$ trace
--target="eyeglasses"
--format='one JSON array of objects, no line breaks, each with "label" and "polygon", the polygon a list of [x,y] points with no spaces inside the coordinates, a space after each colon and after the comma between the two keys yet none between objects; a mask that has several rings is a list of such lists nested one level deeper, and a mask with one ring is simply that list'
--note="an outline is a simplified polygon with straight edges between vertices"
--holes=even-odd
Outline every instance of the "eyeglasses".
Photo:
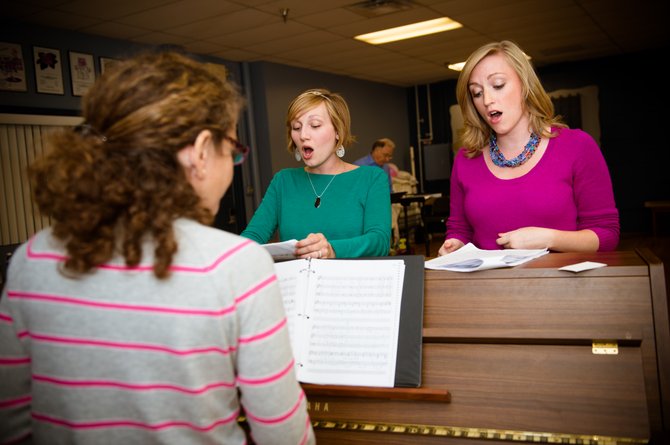
[{"label": "eyeglasses", "polygon": [[244,145],[236,139],[226,135],[222,137],[233,145],[234,149],[233,160],[233,165],[237,166],[242,164],[245,160],[250,150],[250,146]]}]

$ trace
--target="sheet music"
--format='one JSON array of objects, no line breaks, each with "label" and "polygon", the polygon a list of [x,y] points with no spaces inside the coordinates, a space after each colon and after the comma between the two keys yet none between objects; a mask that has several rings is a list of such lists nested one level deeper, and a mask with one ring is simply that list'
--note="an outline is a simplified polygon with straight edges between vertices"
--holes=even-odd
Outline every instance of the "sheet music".
[{"label": "sheet music", "polygon": [[457,250],[444,256],[440,256],[425,262],[425,269],[446,270],[460,272],[470,272],[482,270],[515,266],[525,263],[548,253],[548,249],[517,249],[485,250],[479,249],[471,243],[469,243]]},{"label": "sheet music", "polygon": [[276,264],[286,310],[289,317],[289,330],[296,359],[296,372],[300,381],[311,383],[393,387],[394,383],[402,292],[405,266],[402,260],[299,260]]},{"label": "sheet music", "polygon": [[305,261],[290,261],[275,263],[275,270],[277,275],[281,293],[287,318],[287,323],[294,353],[294,356],[297,355],[297,345],[293,340],[296,336],[295,328],[296,324],[296,320],[304,316],[304,298],[300,297],[300,293],[299,289],[305,289],[307,285],[307,273],[299,273],[309,265],[306,259]]}]

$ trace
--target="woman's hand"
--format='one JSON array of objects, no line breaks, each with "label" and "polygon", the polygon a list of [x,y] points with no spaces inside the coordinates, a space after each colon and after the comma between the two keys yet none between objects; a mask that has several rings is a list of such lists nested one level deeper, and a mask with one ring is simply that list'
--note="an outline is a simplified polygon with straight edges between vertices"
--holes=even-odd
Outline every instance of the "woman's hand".
[{"label": "woman's hand", "polygon": [[318,233],[316,234],[310,233],[306,238],[297,242],[296,246],[295,255],[300,258],[318,258],[316,259],[325,258],[336,258],[335,252],[330,244],[322,233]]},{"label": "woman's hand", "polygon": [[572,231],[565,231],[553,229],[537,227],[526,227],[511,231],[498,234],[497,244],[506,249],[541,249],[546,248],[552,251],[559,252],[594,252],[598,250],[600,241],[597,235],[593,230],[587,229]]},{"label": "woman's hand", "polygon": [[499,237],[496,241],[496,243],[506,249],[536,249],[551,248],[554,243],[554,238],[556,231],[552,229],[536,227],[525,227],[511,231],[497,234]]},{"label": "woman's hand", "polygon": [[438,252],[438,256],[446,255],[447,254],[459,249],[464,246],[463,242],[455,238],[451,238],[444,241],[443,245],[440,248]]}]

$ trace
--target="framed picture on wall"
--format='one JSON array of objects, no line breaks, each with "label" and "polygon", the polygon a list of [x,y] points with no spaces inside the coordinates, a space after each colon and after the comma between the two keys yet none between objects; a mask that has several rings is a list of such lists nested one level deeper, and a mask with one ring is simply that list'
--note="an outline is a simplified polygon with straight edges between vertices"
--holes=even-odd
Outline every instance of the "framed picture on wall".
[{"label": "framed picture on wall", "polygon": [[106,70],[110,68],[115,64],[119,62],[119,60],[117,59],[105,57],[101,57],[99,58],[100,66],[100,70],[101,74],[106,72]]},{"label": "framed picture on wall", "polygon": [[58,49],[54,49],[41,47],[33,47],[33,56],[36,80],[36,89],[38,93],[55,94],[64,94],[62,63],[60,52]]},{"label": "framed picture on wall", "polygon": [[72,86],[72,94],[75,96],[83,96],[87,90],[95,81],[94,55],[70,51],[69,54],[70,70],[70,74]]},{"label": "framed picture on wall", "polygon": [[25,68],[21,45],[12,43],[0,42],[0,90],[11,91],[27,91]]}]

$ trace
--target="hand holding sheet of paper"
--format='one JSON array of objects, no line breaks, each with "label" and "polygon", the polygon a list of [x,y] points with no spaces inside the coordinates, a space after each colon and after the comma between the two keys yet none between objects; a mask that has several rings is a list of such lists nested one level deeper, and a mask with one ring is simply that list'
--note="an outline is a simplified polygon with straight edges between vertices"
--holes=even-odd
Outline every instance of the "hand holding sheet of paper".
[{"label": "hand holding sheet of paper", "polygon": [[296,259],[295,253],[297,240],[296,239],[292,239],[283,242],[263,244],[263,246],[272,256],[275,261],[280,260],[289,260]]}]

